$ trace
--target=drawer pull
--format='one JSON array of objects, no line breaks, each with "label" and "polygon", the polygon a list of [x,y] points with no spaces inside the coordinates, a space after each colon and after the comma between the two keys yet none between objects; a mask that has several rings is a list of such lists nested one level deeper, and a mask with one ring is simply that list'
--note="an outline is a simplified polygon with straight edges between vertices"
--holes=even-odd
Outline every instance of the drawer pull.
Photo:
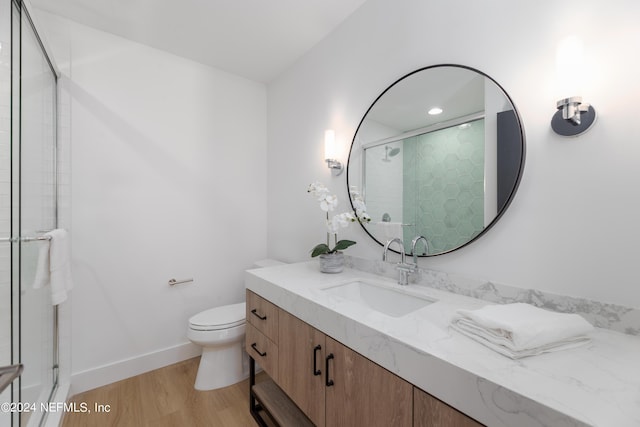
[{"label": "drawer pull", "polygon": [[330,379],[329,374],[329,364],[330,360],[334,359],[334,355],[331,353],[326,357],[325,364],[326,377],[326,381],[325,383],[327,387],[333,386],[334,385],[334,381]]},{"label": "drawer pull", "polygon": [[262,316],[261,315],[257,313],[257,309],[255,309],[251,310],[252,315],[253,314],[257,317],[262,320],[266,320],[267,318],[267,316],[266,315]]},{"label": "drawer pull", "polygon": [[261,352],[257,349],[256,344],[258,343],[254,343],[250,345],[253,349],[255,351],[262,357],[264,357],[268,354],[265,352]]},{"label": "drawer pull", "polygon": [[317,368],[317,355],[319,350],[321,350],[321,345],[318,345],[314,347],[313,364],[313,374],[314,376],[318,376],[321,375],[321,371],[318,369]]}]

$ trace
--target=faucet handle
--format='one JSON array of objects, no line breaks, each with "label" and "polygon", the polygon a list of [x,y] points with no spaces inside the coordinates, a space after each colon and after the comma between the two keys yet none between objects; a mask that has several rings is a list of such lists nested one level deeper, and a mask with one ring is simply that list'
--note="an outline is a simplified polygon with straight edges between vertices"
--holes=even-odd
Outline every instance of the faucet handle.
[{"label": "faucet handle", "polygon": [[417,266],[416,264],[400,262],[395,265],[398,270],[405,271],[412,273],[416,270]]},{"label": "faucet handle", "polygon": [[409,275],[415,272],[418,266],[410,263],[400,262],[396,264],[396,268],[399,272],[399,276],[398,285],[408,285]]},{"label": "faucet handle", "polygon": [[408,276],[416,270],[414,269],[418,266],[410,263],[406,263],[405,258],[406,255],[403,241],[399,238],[395,238],[388,241],[384,246],[382,259],[386,262],[387,258],[387,254],[389,247],[392,243],[397,243],[400,248],[401,261],[396,264],[396,268],[399,272],[399,278],[398,283],[401,285],[408,285]]}]

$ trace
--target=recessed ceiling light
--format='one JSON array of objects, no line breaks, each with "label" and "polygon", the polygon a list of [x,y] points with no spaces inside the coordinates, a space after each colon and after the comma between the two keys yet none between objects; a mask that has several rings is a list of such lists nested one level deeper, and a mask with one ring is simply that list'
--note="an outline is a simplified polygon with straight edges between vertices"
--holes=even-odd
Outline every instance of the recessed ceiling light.
[{"label": "recessed ceiling light", "polygon": [[442,113],[443,111],[441,108],[437,107],[432,107],[428,112],[429,115],[437,115]]}]

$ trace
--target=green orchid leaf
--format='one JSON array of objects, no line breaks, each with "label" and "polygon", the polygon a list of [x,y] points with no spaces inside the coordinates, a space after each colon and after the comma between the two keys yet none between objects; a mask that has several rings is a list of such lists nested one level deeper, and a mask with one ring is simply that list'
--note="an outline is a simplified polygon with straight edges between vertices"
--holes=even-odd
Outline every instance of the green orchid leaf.
[{"label": "green orchid leaf", "polygon": [[333,252],[346,249],[351,246],[356,244],[356,242],[355,241],[347,240],[341,240],[337,242],[335,247],[334,248],[331,252]]},{"label": "green orchid leaf", "polygon": [[321,243],[323,244],[319,244],[312,249],[311,253],[311,257],[316,257],[322,254],[330,253],[331,251],[328,245]]}]

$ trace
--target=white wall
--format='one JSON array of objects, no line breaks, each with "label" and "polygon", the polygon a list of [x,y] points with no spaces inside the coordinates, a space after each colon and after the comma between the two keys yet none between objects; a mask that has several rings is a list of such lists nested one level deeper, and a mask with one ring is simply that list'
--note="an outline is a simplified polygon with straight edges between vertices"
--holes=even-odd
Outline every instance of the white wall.
[{"label": "white wall", "polygon": [[[187,343],[186,332],[189,317],[203,309],[244,300],[243,270],[266,255],[266,86],[41,12],[38,16],[61,69],[71,102],[73,260],[74,280],[72,319],[72,362],[74,392],[90,388],[191,356],[198,348]],[[195,278],[193,283],[169,287],[168,279]]]},{"label": "white wall", "polygon": [[[345,174],[333,179],[322,160],[322,137],[324,128],[334,128],[346,163],[349,145],[361,117],[379,93],[398,78],[417,68],[440,63],[456,63],[475,67],[496,79],[512,97],[523,119],[527,138],[527,156],[523,180],[511,207],[495,227],[473,244],[454,253],[419,261],[425,267],[516,286],[640,307],[640,289],[637,278],[640,206],[640,129],[637,125],[635,103],[640,92],[640,59],[633,53],[640,51],[640,3],[633,0],[617,1],[614,5],[593,0],[559,2],[548,0],[538,2],[439,0],[434,1],[398,0],[369,0],[333,33],[268,87],[269,158],[268,203],[268,255],[288,261],[308,260],[309,249],[324,238],[322,216],[315,202],[305,194],[306,184],[319,179],[342,197],[340,208],[347,206]],[[557,43],[573,31],[578,32],[584,43],[588,69],[580,70],[586,80],[582,96],[598,110],[599,118],[594,128],[580,138],[566,139],[553,134],[549,124],[560,92],[555,87],[555,56]],[[379,258],[382,250],[357,226],[340,235],[359,241],[348,254],[369,258]]]}]

